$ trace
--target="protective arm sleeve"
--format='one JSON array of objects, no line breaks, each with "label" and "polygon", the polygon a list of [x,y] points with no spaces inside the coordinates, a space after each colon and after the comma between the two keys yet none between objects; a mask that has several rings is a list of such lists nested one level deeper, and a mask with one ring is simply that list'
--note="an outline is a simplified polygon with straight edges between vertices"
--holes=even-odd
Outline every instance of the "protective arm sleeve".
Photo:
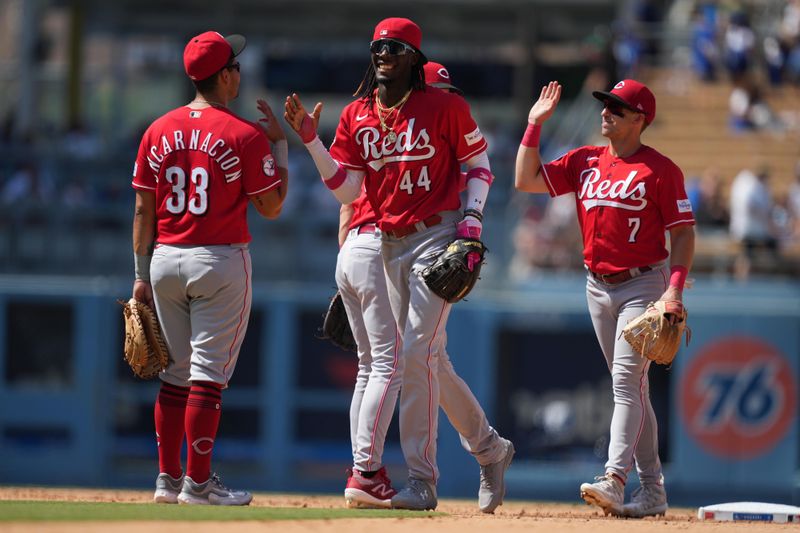
[{"label": "protective arm sleeve", "polygon": [[315,137],[311,142],[305,144],[325,184],[342,204],[350,204],[360,195],[362,183],[366,172],[346,169],[334,160],[319,138]]},{"label": "protective arm sleeve", "polygon": [[482,213],[484,209],[490,186],[494,178],[491,172],[489,159],[486,150],[464,162],[467,168],[466,182],[467,198],[465,209],[476,209]]}]

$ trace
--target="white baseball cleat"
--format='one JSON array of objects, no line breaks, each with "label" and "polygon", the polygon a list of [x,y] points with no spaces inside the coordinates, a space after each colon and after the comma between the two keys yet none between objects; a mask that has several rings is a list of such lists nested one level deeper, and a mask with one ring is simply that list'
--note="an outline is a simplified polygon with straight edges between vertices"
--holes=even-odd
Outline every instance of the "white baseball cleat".
[{"label": "white baseball cleat", "polygon": [[583,483],[580,487],[580,494],[587,504],[597,506],[603,509],[605,515],[622,516],[624,496],[624,485],[612,474],[609,473],[603,476],[599,476],[595,478],[595,483]]}]

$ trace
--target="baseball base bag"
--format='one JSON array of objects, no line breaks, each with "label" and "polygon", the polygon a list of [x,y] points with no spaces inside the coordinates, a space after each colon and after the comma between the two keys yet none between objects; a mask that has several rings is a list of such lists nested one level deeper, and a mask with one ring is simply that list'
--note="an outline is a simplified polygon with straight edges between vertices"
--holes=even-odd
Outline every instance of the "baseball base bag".
[{"label": "baseball base bag", "polygon": [[688,312],[680,301],[657,301],[648,305],[644,313],[630,321],[623,329],[622,334],[627,342],[633,347],[636,352],[658,364],[671,365],[680,347],[681,339],[686,331],[686,346],[690,342],[691,332],[687,325]]},{"label": "baseball base bag", "polygon": [[123,314],[125,326],[124,358],[136,376],[143,379],[150,379],[158,375],[169,364],[169,353],[161,332],[155,312],[146,304],[132,298],[126,302],[118,301],[123,307]]},{"label": "baseball base bag", "polygon": [[328,339],[331,343],[343,350],[356,352],[357,348],[340,291],[337,291],[331,299],[329,306],[326,312],[323,316],[323,323],[321,328],[320,337],[324,339]]},{"label": "baseball base bag", "polygon": [[477,282],[487,249],[479,239],[459,238],[450,244],[438,257],[433,264],[425,269],[422,273],[423,280],[433,293],[450,303],[455,303],[467,296]]}]

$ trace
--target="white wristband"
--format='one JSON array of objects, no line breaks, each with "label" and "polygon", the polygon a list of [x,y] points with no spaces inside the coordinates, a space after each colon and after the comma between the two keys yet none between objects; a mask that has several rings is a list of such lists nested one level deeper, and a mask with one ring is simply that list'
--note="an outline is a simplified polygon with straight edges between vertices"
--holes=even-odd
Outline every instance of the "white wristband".
[{"label": "white wristband", "polygon": [[476,210],[482,213],[485,208],[485,205],[488,194],[490,188],[489,183],[481,179],[473,177],[467,181],[466,185],[467,189],[467,199],[465,209],[469,209]]},{"label": "white wristband", "polygon": [[277,166],[288,170],[288,143],[286,139],[281,139],[274,143],[273,149],[274,153],[274,156]]},{"label": "white wristband", "polygon": [[135,279],[150,282],[150,264],[152,259],[152,255],[142,255],[134,254]]}]

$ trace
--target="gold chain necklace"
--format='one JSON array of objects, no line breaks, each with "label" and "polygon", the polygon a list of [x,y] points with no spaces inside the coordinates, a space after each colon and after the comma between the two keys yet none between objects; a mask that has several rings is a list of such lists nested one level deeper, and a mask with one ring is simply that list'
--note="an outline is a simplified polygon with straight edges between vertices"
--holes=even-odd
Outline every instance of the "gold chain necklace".
[{"label": "gold chain necklace", "polygon": [[[382,129],[384,133],[388,131],[387,138],[390,142],[395,142],[397,138],[397,135],[394,128],[399,118],[402,108],[409,98],[412,91],[410,88],[400,101],[389,107],[384,107],[380,100],[380,98],[376,96],[376,103],[378,111],[377,115]],[[393,111],[396,111],[395,117],[391,126],[387,126],[386,122]]]}]

